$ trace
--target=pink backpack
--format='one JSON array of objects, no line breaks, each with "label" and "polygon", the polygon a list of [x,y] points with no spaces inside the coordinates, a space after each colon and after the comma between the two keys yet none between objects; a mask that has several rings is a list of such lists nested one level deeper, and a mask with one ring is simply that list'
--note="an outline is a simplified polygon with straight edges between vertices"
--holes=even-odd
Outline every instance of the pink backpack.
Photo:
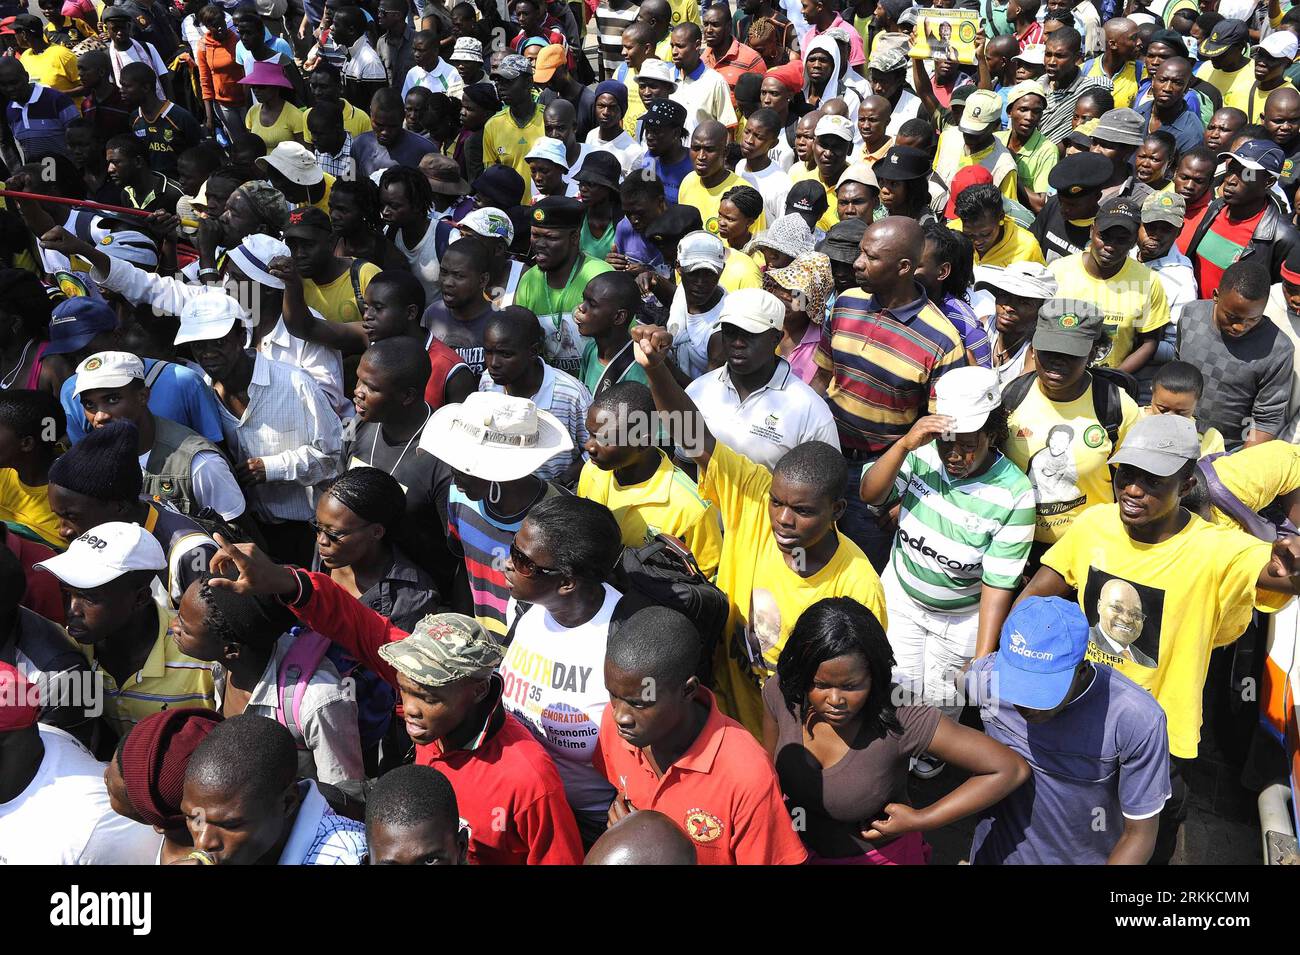
[{"label": "pink backpack", "polygon": [[294,642],[280,664],[277,675],[277,703],[276,718],[279,723],[294,732],[297,749],[307,749],[301,717],[301,708],[309,682],[320,665],[331,645],[330,640],[313,630],[302,629],[298,631]]}]

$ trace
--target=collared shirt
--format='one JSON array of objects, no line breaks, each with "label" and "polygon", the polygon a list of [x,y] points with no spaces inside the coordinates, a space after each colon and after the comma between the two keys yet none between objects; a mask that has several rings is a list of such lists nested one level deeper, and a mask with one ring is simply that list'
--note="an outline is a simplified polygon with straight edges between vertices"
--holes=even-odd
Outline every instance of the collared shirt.
[{"label": "collared shirt", "polygon": [[740,77],[747,72],[752,72],[762,76],[766,71],[767,67],[760,54],[733,37],[730,47],[721,57],[717,57],[707,45],[703,45],[702,61],[706,66],[718,72],[724,79],[733,92]]},{"label": "collared shirt", "polygon": [[172,614],[162,604],[155,604],[157,632],[153,647],[140,669],[119,682],[97,661],[95,645],[81,647],[92,669],[102,680],[104,699],[104,716],[121,737],[140,721],[164,709],[182,707],[216,708],[211,663],[199,660],[182,653],[169,634]]},{"label": "collared shirt", "polygon": [[329,805],[314,780],[300,780],[295,784],[303,795],[290,834],[277,865],[360,865],[366,853],[365,826],[361,823],[337,814]]},{"label": "collared shirt", "polygon": [[333,154],[326,153],[318,148],[314,149],[316,160],[322,171],[345,181],[353,180],[356,176],[356,162],[352,157],[351,152],[353,139],[351,134],[345,131],[343,144],[337,152]]},{"label": "collared shirt", "polygon": [[700,865],[758,864],[802,864],[808,854],[790,821],[773,767],[759,744],[741,724],[719,712],[713,693],[701,687],[695,699],[709,709],[701,732],[682,755],[659,776],[643,751],[618,735],[611,705],[606,708],[601,720],[599,765],[607,779],[638,809],[652,809],[664,813],[692,839]]},{"label": "collared shirt", "polygon": [[815,357],[818,367],[832,374],[827,393],[843,446],[875,453],[883,450],[908,431],[932,400],[934,383],[945,371],[966,365],[964,346],[957,330],[938,308],[928,301],[917,283],[918,298],[898,310],[881,308],[874,297],[851,292],[840,295]]},{"label": "collared shirt", "polygon": [[[438,612],[440,596],[429,574],[419,567],[399,548],[394,547],[391,565],[378,580],[358,598],[362,604],[389,620],[396,626],[411,632],[424,616]],[[323,572],[318,553],[313,562],[313,571]],[[435,513],[434,520],[440,520]],[[355,467],[360,462],[352,462]]]},{"label": "collared shirt", "polygon": [[24,103],[9,101],[5,108],[5,117],[24,160],[45,153],[66,154],[66,124],[80,115],[76,105],[63,92],[34,82]]},{"label": "collared shirt", "polygon": [[[1055,145],[1046,139],[1040,130],[1035,130],[1023,146],[1018,150],[1011,150],[1016,164],[1019,182],[1029,191],[1046,194],[1049,190],[1048,176],[1059,159],[1059,152]],[[1009,139],[1012,131],[1006,130],[994,134],[996,138],[1010,150]]]},{"label": "collared shirt", "polygon": [[432,70],[425,70],[417,65],[412,65],[406,73],[402,85],[403,98],[415,87],[422,87],[433,92],[440,92],[457,99],[462,97],[465,83],[458,70],[447,61],[439,59]]},{"label": "collared shirt", "polygon": [[[1170,311],[1171,322],[1176,325],[1185,306],[1198,298],[1197,286],[1192,263],[1175,245],[1163,257],[1142,263],[1155,272],[1164,288]],[[1136,247],[1129,254],[1136,259]]]},{"label": "collared shirt", "polygon": [[436,146],[426,137],[408,130],[402,130],[397,141],[390,148],[380,144],[374,132],[369,131],[354,138],[351,145],[352,158],[356,161],[356,174],[369,178],[374,172],[400,165],[417,168],[423,156],[437,151]]},{"label": "collared shirt", "polygon": [[[305,371],[317,384],[331,407],[341,420],[355,416],[355,406],[345,391],[341,356],[337,350],[292,336],[281,317],[271,331],[263,336],[258,346],[259,352],[270,360],[283,363]],[[311,313],[313,318],[324,319],[318,312],[312,308]]]},{"label": "collared shirt", "polygon": [[737,116],[732,103],[731,93],[726,81],[720,73],[709,68],[701,61],[692,72],[686,74],[678,69],[678,86],[669,98],[683,106],[687,112],[685,127],[687,135],[691,134],[699,124],[709,120],[716,120],[729,128],[737,125]]},{"label": "collared shirt", "polygon": [[[1187,108],[1185,105],[1173,122],[1162,121],[1158,129],[1166,131],[1175,138],[1179,155],[1203,143],[1204,128],[1197,113]],[[1146,131],[1150,132],[1152,128],[1152,121],[1155,105],[1154,98],[1139,105],[1136,109],[1146,122]]]},{"label": "collared shirt", "polygon": [[839,441],[834,419],[826,401],[796,375],[785,358],[777,358],[771,379],[742,400],[725,365],[697,379],[688,386],[687,393],[699,408],[716,439],[770,470],[788,451],[808,441],[823,441],[838,449]]},{"label": "collared shirt", "polygon": [[341,425],[318,386],[305,371],[257,354],[248,391],[249,405],[238,419],[223,405],[219,405],[226,445],[236,460],[262,459],[267,481],[250,487],[247,492],[250,509],[259,519],[277,521],[309,521],[315,514],[314,486],[338,474],[342,442]]},{"label": "collared shirt", "polygon": [[388,81],[388,73],[383,61],[364,34],[349,48],[347,60],[342,69],[342,76],[347,79],[362,81]]},{"label": "collared shirt", "polygon": [[[395,86],[404,80],[410,70],[415,64],[413,50],[413,40],[414,32],[409,25],[404,27],[404,32],[398,41],[394,42],[386,32],[379,35],[374,48],[378,57],[386,69],[390,86]],[[403,97],[407,91],[403,88]]]},{"label": "collared shirt", "polygon": [[1086,76],[1081,69],[1073,82],[1064,89],[1059,89],[1049,81],[1045,85],[1047,92],[1047,107],[1043,114],[1039,129],[1053,144],[1059,144],[1072,129],[1073,114],[1079,98],[1083,93],[1092,88],[1113,89],[1113,83],[1109,77],[1099,76]]},{"label": "collared shirt", "polygon": [[[557,418],[572,438],[575,447],[555,455],[534,471],[535,476],[544,480],[555,480],[574,462],[581,459],[583,447],[587,441],[586,414],[593,398],[585,385],[572,375],[538,359],[544,368],[542,382],[532,400],[539,410],[547,411]],[[496,384],[489,373],[485,371],[480,382],[479,391],[504,393],[504,387]]]}]

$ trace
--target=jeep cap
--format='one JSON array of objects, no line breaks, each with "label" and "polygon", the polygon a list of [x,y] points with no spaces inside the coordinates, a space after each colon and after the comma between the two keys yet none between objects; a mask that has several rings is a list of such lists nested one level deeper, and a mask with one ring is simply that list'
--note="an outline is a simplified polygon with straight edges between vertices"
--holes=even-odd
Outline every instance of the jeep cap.
[{"label": "jeep cap", "polygon": [[1014,705],[1037,710],[1050,710],[1060,705],[1072,685],[1076,668],[1085,656],[1089,638],[1089,625],[1077,603],[1057,597],[1030,597],[1018,604],[1008,616],[1001,630],[999,648],[992,667],[993,685],[1000,699]]},{"label": "jeep cap", "polygon": [[96,588],[116,580],[128,572],[140,570],[161,571],[166,569],[167,563],[162,547],[152,534],[137,524],[121,522],[108,522],[95,527],[73,541],[66,552],[33,565],[51,573],[65,586],[79,590]]}]

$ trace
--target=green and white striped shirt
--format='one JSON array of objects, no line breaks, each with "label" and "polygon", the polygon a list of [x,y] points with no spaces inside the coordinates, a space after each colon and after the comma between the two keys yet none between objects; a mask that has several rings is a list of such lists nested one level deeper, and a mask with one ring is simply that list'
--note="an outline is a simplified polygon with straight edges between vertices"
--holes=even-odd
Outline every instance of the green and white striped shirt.
[{"label": "green and white striped shirt", "polygon": [[895,483],[895,492],[901,500],[898,531],[890,559],[904,591],[921,605],[940,612],[963,611],[978,605],[982,584],[1004,589],[1017,588],[1033,540],[1035,515],[1033,489],[1026,475],[999,451],[990,451],[997,457],[989,468],[975,478],[952,479],[942,465],[935,441],[906,456]]}]

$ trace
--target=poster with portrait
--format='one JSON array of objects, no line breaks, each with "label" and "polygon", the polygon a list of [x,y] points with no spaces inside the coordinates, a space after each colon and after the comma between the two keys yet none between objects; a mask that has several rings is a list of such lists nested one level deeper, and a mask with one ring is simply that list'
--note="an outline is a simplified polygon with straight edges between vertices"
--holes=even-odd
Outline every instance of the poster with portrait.
[{"label": "poster with portrait", "polygon": [[950,59],[963,64],[971,65],[976,63],[976,40],[979,33],[979,15],[977,11],[933,8],[922,8],[918,13],[910,55],[917,59]]}]

